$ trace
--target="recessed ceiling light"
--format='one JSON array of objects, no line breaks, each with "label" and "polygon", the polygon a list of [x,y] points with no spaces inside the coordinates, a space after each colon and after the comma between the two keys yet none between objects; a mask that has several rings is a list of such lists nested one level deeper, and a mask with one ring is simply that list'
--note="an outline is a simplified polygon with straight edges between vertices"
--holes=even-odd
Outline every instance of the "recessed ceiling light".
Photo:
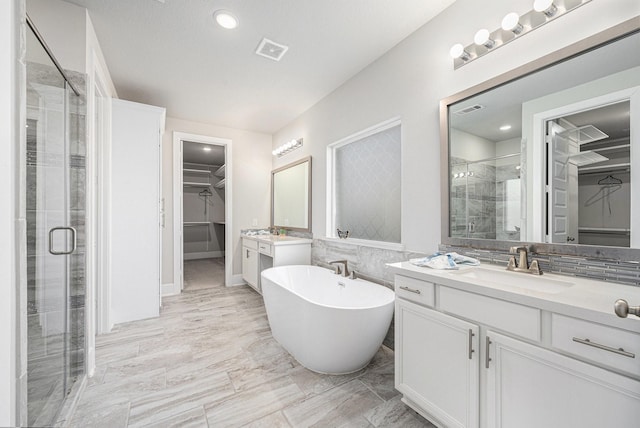
[{"label": "recessed ceiling light", "polygon": [[504,125],[499,128],[502,131],[506,131],[510,129],[511,129],[511,125]]},{"label": "recessed ceiling light", "polygon": [[218,10],[214,12],[213,16],[217,23],[222,27],[226,29],[235,29],[238,25],[238,20],[231,12],[224,10]]},{"label": "recessed ceiling light", "polygon": [[210,147],[203,147],[203,151],[204,151],[208,152],[212,150]]}]

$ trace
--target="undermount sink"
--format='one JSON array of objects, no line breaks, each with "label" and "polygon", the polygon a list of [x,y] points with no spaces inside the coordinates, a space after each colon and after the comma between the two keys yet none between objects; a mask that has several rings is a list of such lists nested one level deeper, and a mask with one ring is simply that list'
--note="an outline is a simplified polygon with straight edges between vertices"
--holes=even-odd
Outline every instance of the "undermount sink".
[{"label": "undermount sink", "polygon": [[456,275],[472,280],[476,280],[487,283],[501,286],[512,287],[540,292],[555,294],[566,290],[575,284],[569,281],[560,280],[543,275],[535,275],[519,272],[514,272],[505,270],[491,269],[480,267],[473,267],[465,269],[452,272]]}]

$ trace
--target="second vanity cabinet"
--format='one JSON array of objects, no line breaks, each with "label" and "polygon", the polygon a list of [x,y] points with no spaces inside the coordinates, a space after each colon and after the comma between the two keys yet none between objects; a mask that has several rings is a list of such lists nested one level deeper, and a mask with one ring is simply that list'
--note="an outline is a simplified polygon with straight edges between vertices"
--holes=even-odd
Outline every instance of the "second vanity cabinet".
[{"label": "second vanity cabinet", "polygon": [[420,279],[406,275],[412,271],[396,268],[395,284],[396,294],[395,335],[396,387],[403,395],[403,401],[439,427],[526,428],[637,426],[640,416],[640,335],[637,322],[628,319],[634,325],[630,331],[548,310],[544,304],[538,307],[482,294],[481,286],[477,289],[444,285],[437,275],[417,275]]},{"label": "second vanity cabinet", "polygon": [[260,273],[264,270],[275,266],[294,265],[309,265],[311,262],[311,244],[312,240],[308,239],[285,236],[261,235],[254,236],[242,236],[242,278],[253,288],[261,294]]}]

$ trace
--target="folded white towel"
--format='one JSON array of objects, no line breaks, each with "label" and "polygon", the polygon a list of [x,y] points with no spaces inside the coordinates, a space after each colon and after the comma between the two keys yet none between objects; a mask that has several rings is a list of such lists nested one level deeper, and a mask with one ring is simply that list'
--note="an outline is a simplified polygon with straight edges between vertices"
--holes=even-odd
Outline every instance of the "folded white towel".
[{"label": "folded white towel", "polygon": [[429,267],[435,269],[446,269],[444,270],[458,269],[460,265],[467,265],[476,266],[480,264],[479,260],[470,257],[464,256],[454,252],[444,253],[437,252],[437,253],[427,257],[415,259],[411,259],[409,263],[422,267]]}]

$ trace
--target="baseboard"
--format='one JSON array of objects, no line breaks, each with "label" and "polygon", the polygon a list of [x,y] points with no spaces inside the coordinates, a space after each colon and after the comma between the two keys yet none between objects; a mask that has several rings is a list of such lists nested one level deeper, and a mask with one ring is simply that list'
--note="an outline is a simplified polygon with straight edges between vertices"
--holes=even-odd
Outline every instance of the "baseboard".
[{"label": "baseboard", "polygon": [[169,296],[176,295],[180,294],[180,290],[175,288],[174,283],[165,283],[167,284],[162,284],[162,296],[164,297]]},{"label": "baseboard", "polygon": [[246,283],[242,277],[242,274],[235,274],[233,275],[232,276],[232,282],[230,286],[234,286],[245,285]]},{"label": "baseboard", "polygon": [[207,252],[193,252],[189,253],[185,252],[183,256],[184,260],[195,260],[199,259],[218,258],[226,256],[224,251],[209,251]]}]

